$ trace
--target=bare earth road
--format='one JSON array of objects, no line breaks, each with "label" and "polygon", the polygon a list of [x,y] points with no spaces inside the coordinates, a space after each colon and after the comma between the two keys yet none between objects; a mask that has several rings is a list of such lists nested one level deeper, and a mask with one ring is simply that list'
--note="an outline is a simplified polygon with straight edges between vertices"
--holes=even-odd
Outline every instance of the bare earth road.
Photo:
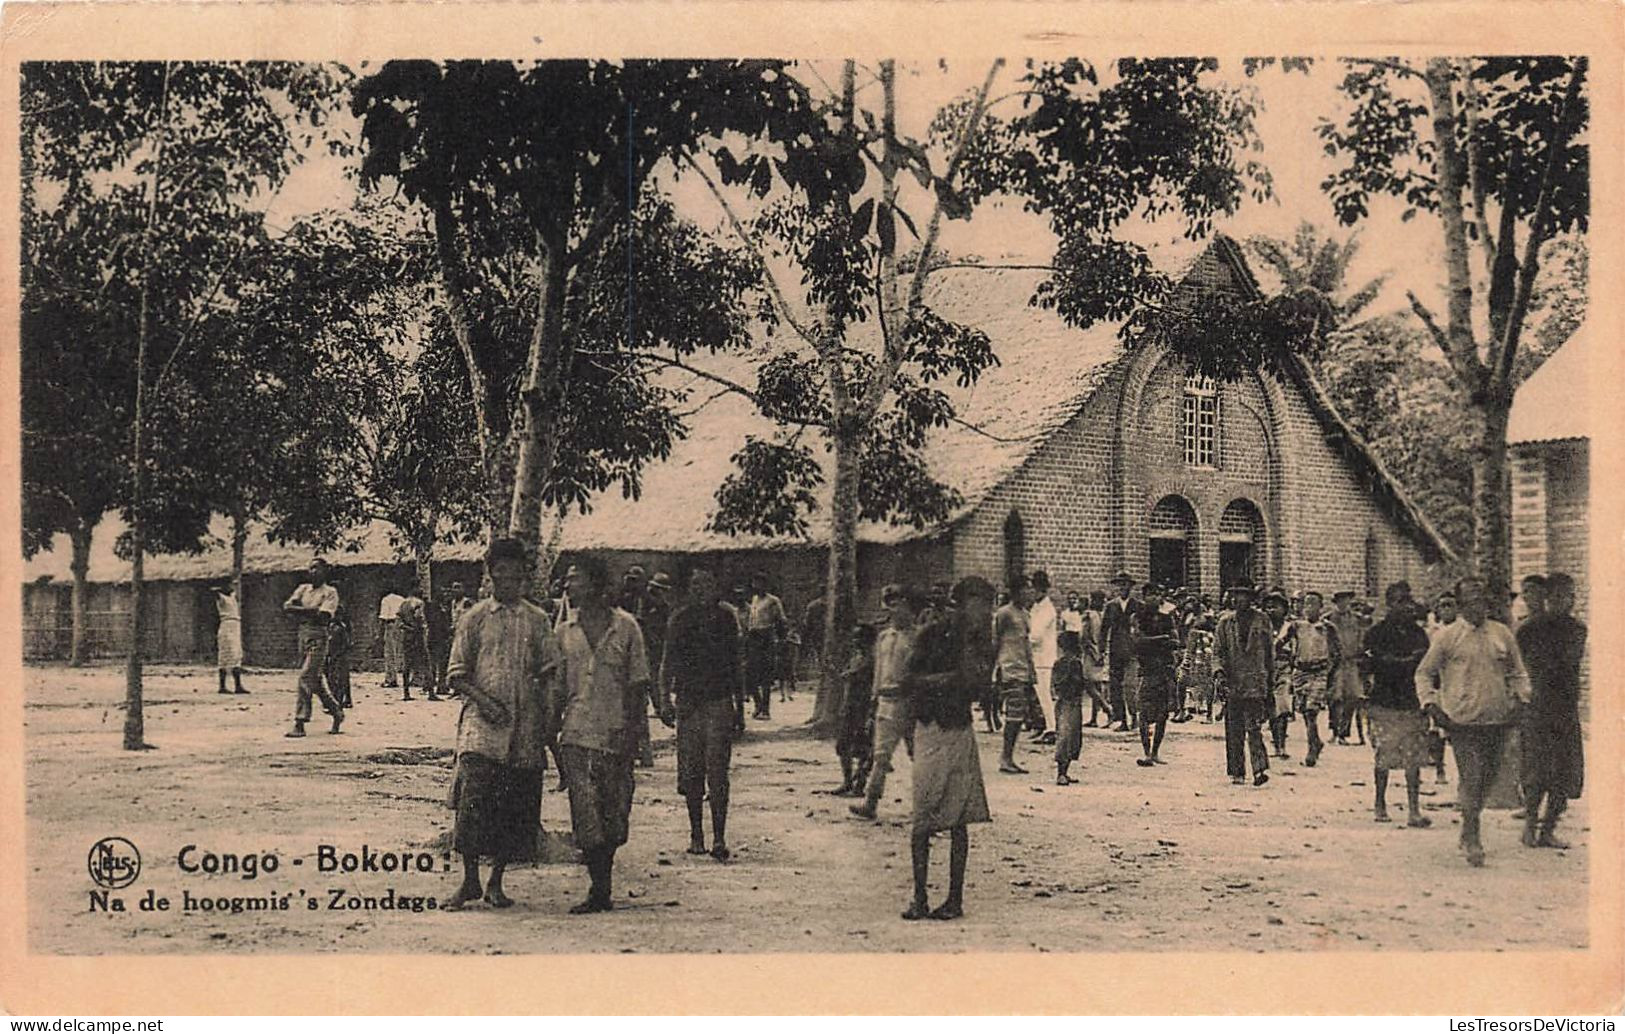
[{"label": "bare earth road", "polygon": [[[160,749],[133,754],[119,750],[121,669],[30,668],[27,672],[29,927],[33,950],[47,953],[362,952],[1149,951],[1583,948],[1586,944],[1588,805],[1576,801],[1562,830],[1575,846],[1569,851],[1523,849],[1505,811],[1486,815],[1487,868],[1468,870],[1455,849],[1454,789],[1424,776],[1424,803],[1436,826],[1425,832],[1371,822],[1369,747],[1330,747],[1318,769],[1301,768],[1301,726],[1266,788],[1232,787],[1224,777],[1221,727],[1195,722],[1170,728],[1166,768],[1136,768],[1137,742],[1125,735],[1087,729],[1078,786],[1056,788],[1046,751],[1030,747],[1027,777],[997,775],[994,738],[979,736],[995,822],[973,828],[966,918],[956,923],[905,923],[897,917],[910,892],[906,821],[910,770],[901,753],[878,824],[856,821],[828,790],[840,780],[832,748],[799,732],[812,700],[805,691],[735,747],[731,864],[686,856],[686,814],[676,790],[670,733],[657,725],[657,767],[639,773],[631,842],[616,859],[616,912],[580,918],[565,913],[585,892],[585,875],[559,844],[554,863],[515,869],[506,886],[520,904],[509,912],[329,908],[331,900],[448,897],[459,877],[435,845],[452,818],[444,806],[458,703],[401,702],[370,673],[355,677],[358,705],[340,737],[282,738],[293,704],[291,672],[250,672],[251,696],[216,696],[211,669],[149,668],[147,738]],[[117,835],[139,846],[143,867],[134,885],[110,893],[127,911],[93,911],[87,852],[100,838]],[[319,873],[321,844],[343,853],[429,851],[430,873]],[[181,872],[176,856],[191,843],[191,864],[205,853],[276,854],[278,870],[254,878]],[[183,897],[276,900],[287,910],[183,911]],[[567,801],[549,789],[543,819],[549,830],[568,832]],[[934,851],[934,884],[945,883],[946,841]],[[169,911],[141,911],[146,893],[171,899]]]}]

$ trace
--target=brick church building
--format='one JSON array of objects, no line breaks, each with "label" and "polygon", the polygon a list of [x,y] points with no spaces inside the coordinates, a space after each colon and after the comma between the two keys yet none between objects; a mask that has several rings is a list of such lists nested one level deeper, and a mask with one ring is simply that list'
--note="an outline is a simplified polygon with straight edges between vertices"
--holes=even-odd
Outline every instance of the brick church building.
[{"label": "brick church building", "polygon": [[[1116,571],[1214,593],[1241,576],[1290,588],[1351,589],[1374,600],[1389,581],[1406,577],[1421,590],[1432,586],[1449,549],[1332,405],[1308,368],[1294,361],[1281,379],[1263,372],[1222,384],[1190,377],[1181,362],[1158,348],[1124,349],[1114,323],[1076,331],[1054,313],[1028,304],[1043,273],[1018,269],[945,269],[932,275],[927,299],[941,315],[986,332],[1000,361],[970,389],[951,389],[961,422],[933,431],[925,450],[928,465],[963,497],[948,521],[930,528],[868,523],[859,529],[860,592],[867,608],[889,580],[932,582],[976,574],[1001,583],[1007,570],[1045,568],[1059,590],[1104,588]],[[824,512],[816,510],[804,537],[727,536],[708,529],[717,490],[745,439],[776,433],[748,401],[697,378],[670,383],[689,394],[688,433],[667,459],[646,469],[636,500],[611,490],[562,526],[563,553],[597,550],[622,567],[635,562],[681,579],[699,562],[719,568],[727,585],[766,569],[794,614],[822,591],[825,559]],[[290,589],[310,552],[250,544],[244,606],[247,653],[252,664],[293,663],[290,630],[254,630],[248,614],[276,624],[279,599],[255,600]],[[1260,293],[1260,286],[1236,242],[1222,235],[1202,244],[1175,243],[1153,250],[1153,259],[1186,289]],[[332,555],[353,595],[359,640],[365,642],[383,587],[411,574],[391,553],[384,530],[373,529],[351,554]],[[199,558],[154,558],[148,566],[156,597],[192,593],[230,570],[223,549]],[[207,653],[211,643],[196,605],[176,606],[193,627],[154,633],[161,654]],[[748,384],[765,355],[789,346],[782,337],[761,341],[755,354],[707,357],[711,372]],[[125,579],[109,556],[116,530],[102,529],[92,566],[93,582]],[[26,576],[59,593],[66,560],[48,554],[31,562]],[[474,574],[477,547],[458,547],[446,558],[460,579]]]}]

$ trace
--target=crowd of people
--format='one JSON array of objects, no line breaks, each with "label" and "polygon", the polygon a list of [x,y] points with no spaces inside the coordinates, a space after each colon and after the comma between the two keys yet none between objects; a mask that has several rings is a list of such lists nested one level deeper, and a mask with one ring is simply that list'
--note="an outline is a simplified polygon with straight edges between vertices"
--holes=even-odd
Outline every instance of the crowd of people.
[{"label": "crowd of people", "polygon": [[[991,820],[972,712],[999,738],[998,773],[1026,775],[1016,751],[1024,734],[1053,750],[1056,785],[1070,786],[1088,726],[1138,734],[1141,768],[1162,766],[1170,723],[1223,723],[1226,774],[1235,785],[1265,786],[1272,761],[1290,758],[1292,725],[1302,723],[1302,765],[1312,769],[1329,745],[1371,744],[1374,750],[1373,820],[1387,823],[1389,772],[1405,773],[1407,826],[1428,828],[1419,800],[1423,768],[1445,782],[1445,743],[1456,757],[1462,852],[1473,867],[1484,864],[1480,817],[1513,729],[1520,730],[1519,785],[1526,846],[1564,848],[1554,829],[1584,780],[1578,695],[1586,629],[1573,615],[1574,581],[1563,573],[1523,580],[1516,631],[1496,618],[1483,581],[1469,577],[1424,605],[1403,580],[1386,587],[1380,614],[1350,590],[1289,592],[1238,580],[1215,602],[1197,592],[1116,576],[1111,591],[1057,593],[1044,571],[1013,575],[1005,592],[976,576],[930,587],[890,584],[881,593],[882,618],[858,623],[840,682],[835,747],[852,815],[875,820],[900,747],[912,759],[911,846],[915,892],[904,919],[952,919],[961,915],[970,825]],[[535,851],[545,767],[551,755],[569,798],[574,839],[589,872],[590,889],[577,914],[610,909],[614,854],[629,834],[635,764],[652,765],[649,715],[676,729],[677,785],[690,819],[690,853],[726,862],[732,743],[746,730],[747,701],[757,720],[770,717],[773,692],[792,693],[799,635],[763,572],[725,594],[713,570],[697,567],[680,593],[667,575],[632,566],[615,587],[601,558],[584,556],[539,600],[524,594],[532,558],[517,540],[493,541],[477,600],[455,582],[432,604],[404,585],[379,606],[388,686],[462,699],[451,801],[465,880],[447,906],[512,904],[501,886],[505,866]],[[297,623],[301,657],[293,736],[301,736],[319,699],[338,734],[349,706],[349,621],[327,564],[318,559],[283,608]],[[229,586],[221,586],[220,692],[241,667],[240,619]],[[925,900],[931,838],[944,831],[950,840],[949,890],[935,909]],[[814,601],[803,628],[822,623],[824,602]]]}]

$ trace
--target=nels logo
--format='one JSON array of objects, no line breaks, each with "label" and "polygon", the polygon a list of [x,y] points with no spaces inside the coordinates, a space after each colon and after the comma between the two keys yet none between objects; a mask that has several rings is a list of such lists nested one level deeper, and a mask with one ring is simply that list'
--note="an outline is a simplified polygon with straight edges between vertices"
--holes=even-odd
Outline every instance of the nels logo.
[{"label": "nels logo", "polygon": [[121,889],[134,883],[139,874],[141,866],[140,854],[133,843],[122,837],[105,837],[91,847],[87,861],[89,875],[98,886],[109,889]]}]

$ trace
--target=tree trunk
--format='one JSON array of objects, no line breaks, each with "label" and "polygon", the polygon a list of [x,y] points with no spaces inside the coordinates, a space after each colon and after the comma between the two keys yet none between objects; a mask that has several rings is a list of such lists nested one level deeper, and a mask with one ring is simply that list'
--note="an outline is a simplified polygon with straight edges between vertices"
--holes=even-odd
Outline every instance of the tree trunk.
[{"label": "tree trunk", "polygon": [[858,584],[857,572],[858,472],[860,442],[855,431],[838,429],[832,438],[835,455],[835,470],[830,515],[830,532],[827,577],[827,600],[820,683],[811,720],[820,734],[833,730],[845,688],[841,684],[841,673],[850,650],[852,632],[857,622]]},{"label": "tree trunk", "polygon": [[143,750],[149,747],[144,738],[144,716],[142,659],[144,626],[143,615],[144,563],[144,441],[145,365],[149,333],[149,299],[152,268],[153,237],[157,221],[158,199],[167,134],[167,94],[171,67],[166,61],[158,112],[156,145],[146,215],[144,257],[138,313],[135,388],[132,427],[130,539],[132,554],[129,635],[126,670],[126,711],[123,728],[123,749]]},{"label": "tree trunk", "polygon": [[247,516],[238,506],[232,514],[232,587],[234,596],[241,609],[243,598],[243,574],[246,543],[249,533]]},{"label": "tree trunk", "polygon": [[557,451],[556,424],[569,357],[562,333],[566,282],[562,241],[544,246],[541,262],[537,319],[530,344],[525,380],[520,394],[521,420],[508,525],[508,534],[524,543],[533,558],[541,554],[542,497]]},{"label": "tree trunk", "polygon": [[86,662],[87,642],[88,570],[93,532],[93,524],[80,520],[69,533],[72,551],[70,565],[72,577],[70,648],[68,658],[70,666],[80,666]]},{"label": "tree trunk", "polygon": [[426,601],[433,601],[432,567],[434,544],[432,538],[416,538],[413,543],[413,553],[415,581],[422,598]]},{"label": "tree trunk", "polygon": [[1472,513],[1474,526],[1473,563],[1477,573],[1485,582],[1489,595],[1491,614],[1504,619],[1508,609],[1510,586],[1509,479],[1506,435],[1510,408],[1509,392],[1506,398],[1492,397],[1477,405],[1480,422],[1479,440],[1474,450],[1472,476]]}]

